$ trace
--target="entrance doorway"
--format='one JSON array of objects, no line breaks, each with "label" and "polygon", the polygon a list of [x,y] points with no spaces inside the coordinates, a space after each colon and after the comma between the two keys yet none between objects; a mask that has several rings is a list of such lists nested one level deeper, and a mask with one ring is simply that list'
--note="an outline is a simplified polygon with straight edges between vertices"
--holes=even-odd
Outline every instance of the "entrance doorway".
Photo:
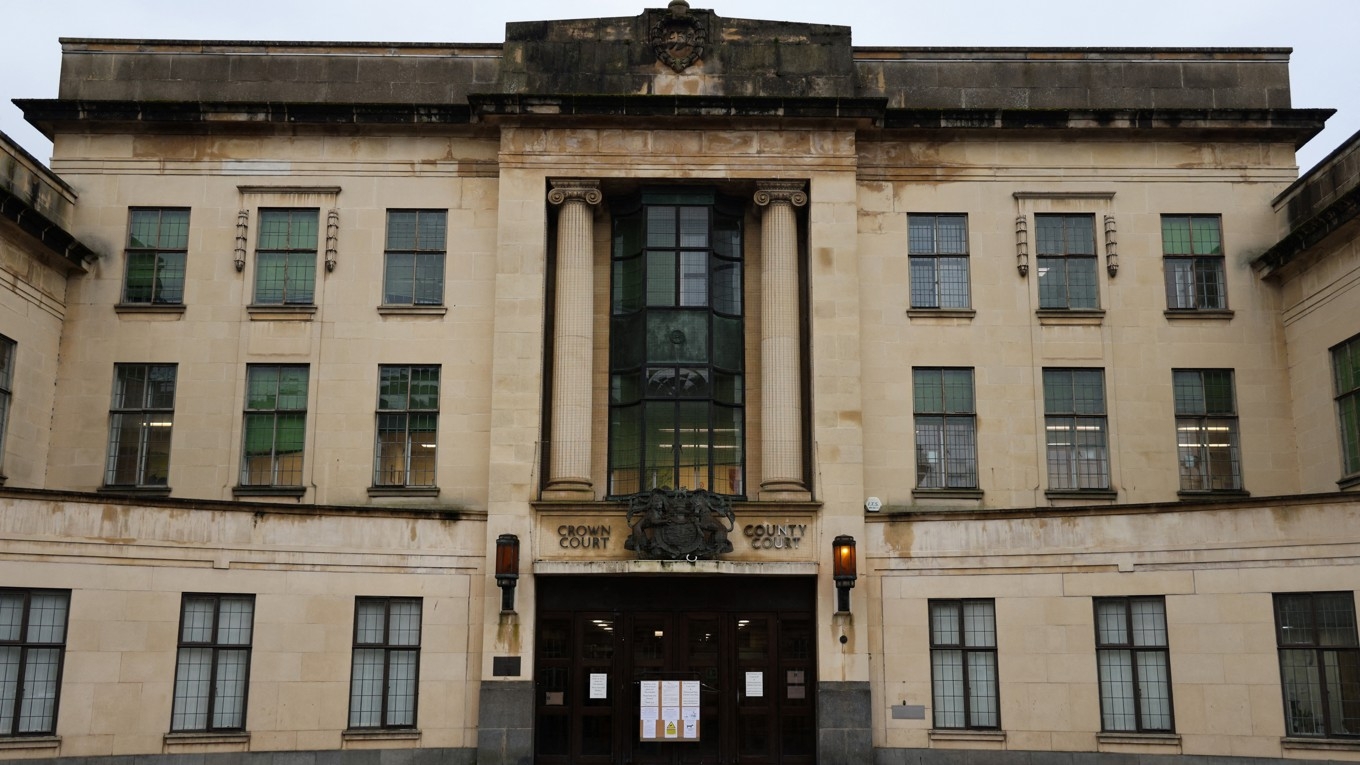
[{"label": "entrance doorway", "polygon": [[[535,669],[535,760],[542,764],[599,765],[618,763],[669,765],[735,763],[769,765],[809,765],[815,761],[816,642],[813,629],[815,581],[812,577],[679,576],[665,577],[576,577],[539,577]],[[649,680],[696,680],[700,682],[699,741],[641,741],[639,723],[641,682]]]}]

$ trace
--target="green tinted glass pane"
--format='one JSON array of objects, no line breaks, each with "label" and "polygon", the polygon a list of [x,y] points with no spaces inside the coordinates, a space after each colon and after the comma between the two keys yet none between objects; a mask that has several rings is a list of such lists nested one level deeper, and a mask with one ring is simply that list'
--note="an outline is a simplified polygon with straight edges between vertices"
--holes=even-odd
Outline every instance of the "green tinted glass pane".
[{"label": "green tinted glass pane", "polygon": [[1094,223],[1094,217],[1089,215],[1066,216],[1064,219],[1068,226],[1068,254],[1091,255],[1095,253]]},{"label": "green tinted glass pane", "polygon": [[742,315],[741,275],[741,263],[716,260],[713,263],[711,278],[712,306],[716,312],[733,315]]},{"label": "green tinted glass pane", "polygon": [[1333,351],[1333,362],[1337,395],[1343,394],[1360,388],[1360,337],[1344,344]]},{"label": "green tinted glass pane", "polygon": [[714,375],[714,390],[713,395],[716,402],[738,405],[744,402],[743,376],[738,374],[732,374],[716,371]]},{"label": "green tinted glass pane", "polygon": [[644,402],[644,409],[643,452],[644,450],[642,489],[667,487],[677,488],[675,465],[677,457],[676,441],[677,417],[676,404],[669,402]]},{"label": "green tinted glass pane", "polygon": [[1045,409],[1046,414],[1072,413],[1073,409],[1072,374],[1071,370],[1044,370],[1043,377],[1044,387]]},{"label": "green tinted glass pane", "polygon": [[935,255],[935,226],[936,216],[930,215],[909,215],[909,221],[908,252],[913,255]]},{"label": "green tinted glass pane", "polygon": [[643,238],[643,218],[640,214],[616,219],[614,229],[614,243],[613,258],[629,258],[639,254],[642,248]]},{"label": "green tinted glass pane", "polygon": [[1205,404],[1207,414],[1213,414],[1230,415],[1235,413],[1232,372],[1228,370],[1207,370],[1203,374],[1205,389]]},{"label": "green tinted glass pane", "polygon": [[173,365],[154,365],[149,367],[146,404],[147,408],[156,409],[172,409],[174,404],[174,397],[177,374],[177,367]]},{"label": "green tinted glass pane", "polygon": [[1063,217],[1051,215],[1038,215],[1036,219],[1036,255],[1061,255],[1066,254],[1064,236]]},{"label": "green tinted glass pane", "polygon": [[413,367],[411,371],[411,391],[409,408],[413,410],[434,410],[439,408],[439,367]]},{"label": "green tinted glass pane", "polygon": [[246,455],[251,456],[268,455],[272,452],[274,435],[274,414],[249,414],[245,416],[244,427],[245,432],[244,439]]},{"label": "green tinted glass pane", "polygon": [[116,370],[114,401],[114,409],[140,408],[145,398],[147,386],[147,366],[138,364],[117,365]]},{"label": "green tinted glass pane", "polygon": [[643,258],[635,257],[616,261],[613,263],[612,312],[617,314],[637,311],[643,307]]},{"label": "green tinted glass pane", "polygon": [[1103,373],[1099,370],[1072,370],[1074,411],[1079,414],[1104,414]]},{"label": "green tinted glass pane", "polygon": [[307,368],[291,367],[285,367],[280,370],[278,406],[279,410],[300,410],[306,408],[308,377],[308,372]]},{"label": "green tinted glass pane", "polygon": [[674,247],[676,243],[676,208],[669,206],[657,206],[647,207],[647,247]]},{"label": "green tinted glass pane", "polygon": [[129,252],[127,256],[127,268],[125,282],[124,301],[131,303],[151,302],[153,295],[154,279],[157,260],[157,254],[148,252]]},{"label": "green tinted glass pane", "polygon": [[652,362],[708,362],[707,313],[698,311],[676,311],[652,310],[647,313],[647,361]]},{"label": "green tinted glass pane", "polygon": [[610,342],[611,346],[611,367],[615,369],[631,369],[643,364],[646,333],[644,321],[639,317],[616,317],[611,322]]},{"label": "green tinted glass pane", "polygon": [[936,369],[913,369],[913,390],[914,412],[919,413],[939,413],[943,411],[943,385],[940,370]]},{"label": "green tinted glass pane", "polygon": [[379,410],[403,410],[407,408],[409,388],[409,367],[384,366],[380,368]]},{"label": "green tinted glass pane", "polygon": [[262,249],[275,250],[288,248],[289,234],[290,211],[264,210],[260,213],[260,228],[258,237],[258,247]]},{"label": "green tinted glass pane", "polygon": [[720,257],[728,259],[741,259],[741,236],[740,221],[734,217],[715,215],[713,223],[712,240],[712,246],[714,253]]},{"label": "green tinted glass pane", "polygon": [[418,247],[422,250],[435,250],[442,251],[445,247],[447,223],[447,212],[440,210],[428,210],[418,212]]},{"label": "green tinted glass pane", "polygon": [[416,246],[416,223],[417,213],[413,211],[388,211],[386,250],[413,250]]},{"label": "green tinted glass pane", "polygon": [[1190,221],[1188,217],[1178,216],[1163,216],[1162,221],[1163,254],[1172,255],[1187,255],[1191,253],[1190,234]]},{"label": "green tinted glass pane", "polygon": [[306,249],[315,250],[317,246],[318,212],[314,210],[308,211],[300,210],[291,212],[292,226],[289,242],[289,249]]},{"label": "green tinted glass pane", "polygon": [[710,405],[706,402],[683,402],[678,405],[678,461],[677,486],[692,490],[708,487],[710,482],[710,439],[712,435],[709,420]]},{"label": "green tinted glass pane", "polygon": [[611,408],[611,458],[615,468],[636,468],[640,462],[641,452],[639,445],[642,406],[633,406]]},{"label": "green tinted glass pane", "polygon": [[729,370],[737,371],[744,368],[743,360],[744,356],[742,321],[736,318],[729,318],[721,316],[713,316],[713,323],[714,346],[713,353],[713,364],[718,367]]},{"label": "green tinted glass pane", "polygon": [[679,211],[679,246],[689,248],[706,248],[709,244],[708,230],[709,226],[708,218],[710,210],[706,207],[681,207]]},{"label": "green tinted glass pane", "polygon": [[277,398],[279,379],[279,369],[275,367],[253,367],[248,370],[247,393],[247,409],[274,409]]},{"label": "green tinted glass pane", "polygon": [[159,239],[159,230],[160,210],[133,210],[130,216],[128,246],[132,248],[157,248]]},{"label": "green tinted glass pane", "polygon": [[1216,217],[1193,217],[1192,222],[1192,234],[1193,252],[1197,255],[1221,255],[1222,251],[1220,220]]},{"label": "green tinted glass pane", "polygon": [[287,303],[296,303],[307,304],[313,301],[315,278],[315,252],[292,252],[285,255],[287,272],[285,290],[285,299]]},{"label": "green tinted glass pane", "polygon": [[943,381],[945,410],[949,413],[969,413],[973,411],[973,395],[972,374],[971,370],[953,369],[947,369],[942,371]]},{"label": "green tinted glass pane", "polygon": [[[742,411],[739,407],[713,407],[713,427],[712,432],[713,450],[712,461],[716,466],[740,466],[743,460],[743,432]],[[715,483],[719,492],[739,492],[739,476],[720,468],[715,470]],[[722,487],[724,479],[728,485],[727,490]]]},{"label": "green tinted glass pane", "polygon": [[672,251],[648,251],[646,258],[646,300],[648,306],[676,306],[676,253]]},{"label": "green tinted glass pane", "polygon": [[415,303],[421,305],[441,305],[443,301],[444,253],[424,253],[416,256],[414,282],[415,296]]},{"label": "green tinted glass pane", "polygon": [[1199,372],[1179,370],[1173,372],[1173,388],[1175,400],[1175,411],[1177,415],[1197,415],[1205,413],[1204,390]]},{"label": "green tinted glass pane", "polygon": [[182,250],[187,249],[187,243],[189,216],[189,210],[163,210],[160,214],[161,219],[160,224],[159,248],[167,250]]},{"label": "green tinted glass pane", "polygon": [[625,404],[634,402],[640,399],[642,395],[642,387],[639,383],[639,376],[635,373],[617,374],[611,376],[610,404]]},{"label": "green tinted glass pane", "polygon": [[257,270],[255,282],[255,302],[261,304],[281,304],[284,299],[284,291],[287,280],[286,260],[282,254],[270,252],[261,252],[257,260]]},{"label": "green tinted glass pane", "polygon": [[937,253],[944,255],[958,255],[967,254],[966,217],[961,215],[942,215],[937,217]]},{"label": "green tinted glass pane", "polygon": [[384,302],[388,304],[412,304],[414,299],[414,263],[415,255],[411,253],[388,253],[385,260],[384,277]]},{"label": "green tinted glass pane", "polygon": [[300,414],[277,414],[276,441],[276,454],[289,454],[303,451],[305,415]]}]

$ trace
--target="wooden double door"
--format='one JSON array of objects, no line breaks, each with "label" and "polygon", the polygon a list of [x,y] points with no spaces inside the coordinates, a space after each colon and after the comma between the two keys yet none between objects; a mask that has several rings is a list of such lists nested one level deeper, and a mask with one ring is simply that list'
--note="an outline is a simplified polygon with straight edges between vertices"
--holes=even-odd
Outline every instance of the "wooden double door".
[{"label": "wooden double door", "polygon": [[[535,750],[537,763],[584,765],[627,763],[676,765],[734,763],[801,765],[815,762],[815,690],[814,579],[781,577],[582,577],[539,577],[535,667]],[[699,681],[699,741],[640,739],[640,693],[643,681]]]}]

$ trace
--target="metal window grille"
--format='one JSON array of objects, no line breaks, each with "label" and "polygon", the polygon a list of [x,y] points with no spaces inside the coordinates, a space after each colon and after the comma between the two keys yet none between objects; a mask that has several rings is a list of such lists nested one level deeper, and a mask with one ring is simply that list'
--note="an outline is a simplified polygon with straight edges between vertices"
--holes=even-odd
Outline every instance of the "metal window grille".
[{"label": "metal window grille", "polygon": [[387,214],[387,226],[384,261],[384,305],[439,305],[443,303],[447,226],[447,210],[389,210]]},{"label": "metal window grille", "polygon": [[1180,487],[1182,491],[1236,491],[1242,488],[1239,440],[1233,370],[1174,370],[1173,374]]},{"label": "metal window grille", "polygon": [[181,304],[183,299],[190,211],[186,208],[134,208],[129,211],[129,226],[126,250],[124,287],[122,299],[125,304]]},{"label": "metal window grille", "polygon": [[1168,308],[1175,310],[1226,309],[1226,299],[1225,270],[1220,217],[1216,215],[1164,215],[1162,219],[1162,231],[1165,283]]},{"label": "metal window grille", "polygon": [[105,482],[106,486],[154,487],[167,485],[177,374],[177,366],[173,364],[116,364],[110,420]]},{"label": "metal window grille", "polygon": [[1360,640],[1357,636],[1354,593],[1332,592],[1275,594],[1274,605],[1287,736],[1360,737]]},{"label": "metal window grille", "polygon": [[1360,334],[1331,349],[1339,424],[1343,475],[1349,476],[1360,474]]},{"label": "metal window grille", "polygon": [[421,600],[417,598],[361,598],[356,599],[356,608],[350,700],[349,727],[354,728],[410,728],[416,725],[421,629]]},{"label": "metal window grille", "polygon": [[930,600],[929,606],[934,728],[999,728],[995,607],[992,600],[969,599],[965,600]]},{"label": "metal window grille", "polygon": [[913,395],[918,488],[934,489],[957,488],[978,488],[977,453],[972,369],[914,368],[913,373]]},{"label": "metal window grille", "polygon": [[403,366],[385,365],[379,367],[379,389],[376,433],[374,486],[434,486],[438,430],[440,375],[439,366]]},{"label": "metal window grille", "polygon": [[1095,242],[1094,216],[1085,214],[1073,215],[1036,214],[1036,244],[1039,279],[1040,309],[1094,309],[1099,307]]},{"label": "metal window grille", "polygon": [[259,305],[310,305],[314,301],[319,211],[315,209],[261,209],[257,246],[254,302]]},{"label": "metal window grille", "polygon": [[1102,369],[1044,369],[1043,373],[1047,466],[1050,490],[1107,490],[1110,484],[1109,453],[1103,375]]},{"label": "metal window grille", "polygon": [[250,365],[247,370],[247,387],[243,428],[243,456],[239,483],[244,486],[301,486],[304,454],[306,412],[309,371],[307,366]]},{"label": "metal window grille", "polygon": [[1099,598],[1094,600],[1098,673],[1103,731],[1172,732],[1173,724],[1165,603],[1161,597],[1138,597],[1134,598]]},{"label": "metal window grille", "polygon": [[199,731],[244,730],[253,627],[254,595],[227,595],[187,594],[183,596],[172,712],[171,731]]},{"label": "metal window grille", "polygon": [[53,735],[55,730],[67,628],[70,591],[37,589],[0,589],[0,736]]},{"label": "metal window grille", "polygon": [[970,308],[970,299],[967,216],[960,214],[910,214],[908,240],[911,301],[911,308]]}]

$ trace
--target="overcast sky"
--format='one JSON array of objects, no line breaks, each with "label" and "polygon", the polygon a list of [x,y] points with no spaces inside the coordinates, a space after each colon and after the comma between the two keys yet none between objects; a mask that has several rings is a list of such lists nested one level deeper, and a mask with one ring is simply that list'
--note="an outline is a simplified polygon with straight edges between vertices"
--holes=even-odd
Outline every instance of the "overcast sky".
[{"label": "overcast sky", "polygon": [[[853,44],[867,46],[1010,46],[1293,47],[1291,76],[1294,107],[1338,109],[1325,130],[1299,152],[1299,166],[1307,170],[1360,128],[1360,60],[1354,55],[1360,23],[1360,0],[1121,0],[952,0],[691,0],[692,7],[710,8],[720,16],[822,23],[852,26]],[[60,68],[60,37],[157,39],[501,42],[506,22],[539,19],[638,15],[646,7],[663,7],[665,0],[438,0],[328,0],[322,3],[291,0],[2,0],[7,29],[0,57],[0,129],[41,160],[50,158],[51,144],[26,123],[11,98],[55,98]]]}]

